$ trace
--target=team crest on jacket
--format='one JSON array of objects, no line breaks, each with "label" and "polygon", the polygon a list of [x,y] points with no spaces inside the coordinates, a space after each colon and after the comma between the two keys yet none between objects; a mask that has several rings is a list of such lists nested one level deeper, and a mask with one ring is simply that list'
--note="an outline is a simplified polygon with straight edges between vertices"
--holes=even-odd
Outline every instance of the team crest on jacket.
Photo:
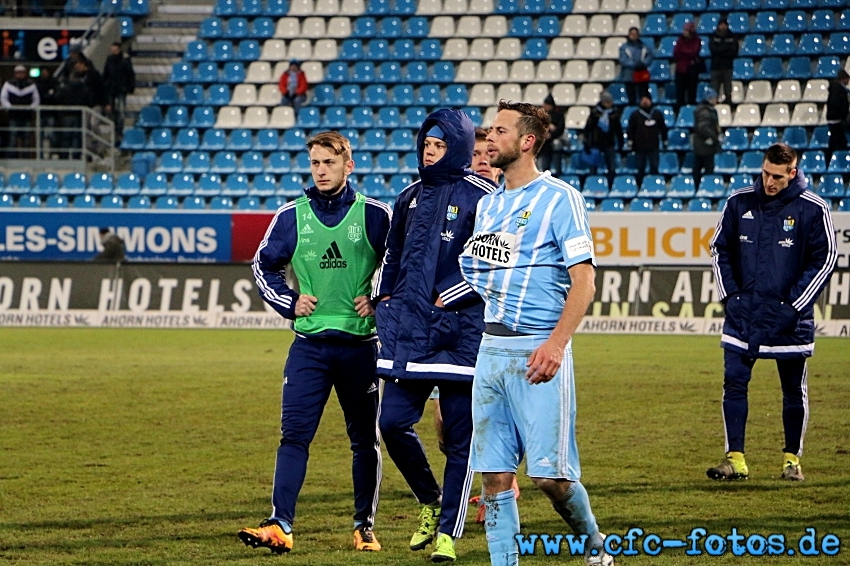
[{"label": "team crest on jacket", "polygon": [[527,225],[531,212],[529,208],[524,210],[520,211],[516,220],[516,226],[521,227]]},{"label": "team crest on jacket", "polygon": [[348,227],[348,237],[352,242],[356,243],[362,239],[362,227],[358,224],[354,224]]},{"label": "team crest on jacket", "polygon": [[783,229],[784,231],[789,232],[793,230],[795,225],[795,221],[793,218],[789,216],[788,218],[784,220],[783,225]]},{"label": "team crest on jacket", "polygon": [[457,219],[459,208],[454,205],[448,205],[447,210],[446,219],[449,221],[453,221]]}]

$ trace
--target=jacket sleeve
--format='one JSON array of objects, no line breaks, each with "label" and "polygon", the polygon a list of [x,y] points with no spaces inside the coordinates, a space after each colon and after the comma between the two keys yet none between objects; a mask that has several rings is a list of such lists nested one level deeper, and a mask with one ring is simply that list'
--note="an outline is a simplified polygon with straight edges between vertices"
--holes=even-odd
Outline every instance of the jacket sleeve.
[{"label": "jacket sleeve", "polygon": [[[454,269],[440,281],[435,282],[435,288],[445,308],[458,309],[483,301],[478,294],[465,280],[460,269],[460,262],[459,257],[454,263]],[[488,192],[476,188],[470,195],[469,203],[471,210],[465,220],[464,232],[468,233],[471,237],[474,231],[478,200]]]},{"label": "jacket sleeve", "polygon": [[296,95],[299,96],[306,95],[308,88],[308,84],[305,73],[301,71],[297,74],[297,78]]},{"label": "jacket sleeve", "polygon": [[296,232],[294,207],[278,211],[271,223],[255,255],[252,267],[260,297],[275,309],[284,318],[295,320],[296,316],[294,308],[299,295],[286,284],[283,272],[286,265],[290,263],[295,249]]},{"label": "jacket sleeve", "polygon": [[278,83],[279,90],[282,95],[286,95],[288,90],[288,81],[287,72],[284,72],[281,76]]},{"label": "jacket sleeve", "polygon": [[734,210],[733,197],[724,208],[719,221],[715,229],[715,233],[710,243],[713,271],[720,301],[723,302],[728,297],[741,292],[734,276],[734,272],[730,257],[730,246],[737,245],[733,220],[736,216]]},{"label": "jacket sleeve", "polygon": [[646,67],[650,66],[654,59],[654,54],[653,50],[648,45],[642,51],[643,56],[642,57],[642,62]]},{"label": "jacket sleeve", "polygon": [[8,92],[9,82],[3,84],[2,90],[0,90],[0,104],[5,108],[10,108],[11,104],[9,98],[9,90]]},{"label": "jacket sleeve", "polygon": [[668,130],[664,116],[660,110],[656,109],[654,111],[655,118],[659,125],[660,136],[662,144],[666,144],[668,139]]},{"label": "jacket sleeve", "polygon": [[409,196],[403,193],[395,201],[390,225],[386,240],[386,249],[381,267],[378,274],[378,280],[373,293],[373,302],[391,294],[394,290],[399,271],[400,261],[404,246],[406,221],[408,212]]},{"label": "jacket sleeve", "polygon": [[366,231],[369,242],[376,254],[377,258],[382,261],[385,255],[387,237],[391,222],[392,212],[387,204],[371,199],[367,199],[366,220]]},{"label": "jacket sleeve", "polygon": [[808,242],[802,274],[800,278],[790,290],[788,298],[795,310],[801,311],[812,305],[828,282],[837,260],[837,249],[834,230],[830,214],[826,204],[821,204],[821,209],[817,215],[813,216],[809,226],[807,226]]},{"label": "jacket sleeve", "polygon": [[627,52],[628,44],[624,43],[619,50],[619,61],[622,67],[632,69],[634,69],[634,61],[632,61]]}]

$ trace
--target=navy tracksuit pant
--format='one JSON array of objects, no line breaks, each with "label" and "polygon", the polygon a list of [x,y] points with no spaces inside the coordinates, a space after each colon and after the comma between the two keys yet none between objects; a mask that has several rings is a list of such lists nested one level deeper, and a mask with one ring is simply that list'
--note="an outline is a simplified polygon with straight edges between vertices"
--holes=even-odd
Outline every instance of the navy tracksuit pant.
[{"label": "navy tracksuit pant", "polygon": [[[745,431],[748,412],[748,403],[747,398],[748,386],[756,359],[728,350],[724,349],[725,374],[722,406],[726,433],[726,451],[744,452]],[[801,456],[808,415],[807,368],[805,358],[776,359],[783,395],[783,421],[785,436],[785,452]]]},{"label": "navy tracksuit pant", "polygon": [[293,523],[297,498],[305,478],[310,444],[314,437],[332,387],[336,390],[343,413],[353,455],[352,469],[355,501],[354,523],[372,526],[378,502],[378,492],[382,473],[380,444],[377,427],[378,402],[379,396],[376,374],[377,346],[374,342],[351,342],[313,340],[297,337],[291,346],[284,371],[281,425],[282,438],[277,452],[272,501],[273,507],[272,518]]},{"label": "navy tracksuit pant", "polygon": [[[380,425],[381,435],[390,456],[411,488],[420,504],[430,504],[442,496],[442,507],[440,519],[439,532],[458,538],[462,535],[473,474],[469,467],[469,453],[472,434],[472,417],[471,413],[472,383],[459,381],[416,379],[417,380],[386,381],[381,402]],[[413,426],[421,420],[426,402],[435,386],[439,389],[445,449],[447,456],[442,490],[434,476],[419,438]]]}]

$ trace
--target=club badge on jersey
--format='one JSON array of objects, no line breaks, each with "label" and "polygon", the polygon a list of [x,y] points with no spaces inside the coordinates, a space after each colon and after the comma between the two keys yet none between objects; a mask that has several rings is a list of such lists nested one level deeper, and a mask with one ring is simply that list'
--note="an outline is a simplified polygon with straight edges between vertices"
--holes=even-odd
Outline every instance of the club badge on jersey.
[{"label": "club badge on jersey", "polygon": [[453,221],[457,219],[459,208],[454,205],[448,205],[447,210],[446,219],[449,221]]}]

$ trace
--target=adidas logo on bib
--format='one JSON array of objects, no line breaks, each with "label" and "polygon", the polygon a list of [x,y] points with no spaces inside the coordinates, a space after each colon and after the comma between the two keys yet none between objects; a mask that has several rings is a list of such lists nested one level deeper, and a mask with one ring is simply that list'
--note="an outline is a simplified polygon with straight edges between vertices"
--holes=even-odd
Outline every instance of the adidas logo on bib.
[{"label": "adidas logo on bib", "polygon": [[336,242],[333,241],[322,257],[319,267],[322,269],[328,269],[347,268],[347,263],[343,258]]}]

